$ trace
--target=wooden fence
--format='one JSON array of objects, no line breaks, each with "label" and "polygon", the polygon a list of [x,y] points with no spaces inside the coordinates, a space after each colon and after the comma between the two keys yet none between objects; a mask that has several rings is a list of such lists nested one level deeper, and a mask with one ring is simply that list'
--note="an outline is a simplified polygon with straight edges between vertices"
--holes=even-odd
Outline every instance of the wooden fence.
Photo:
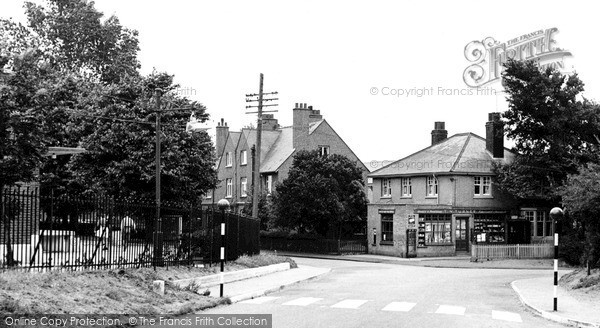
[{"label": "wooden fence", "polygon": [[475,261],[479,259],[525,259],[548,258],[552,258],[554,254],[554,248],[552,244],[504,244],[500,245],[472,245],[471,254],[471,258]]}]

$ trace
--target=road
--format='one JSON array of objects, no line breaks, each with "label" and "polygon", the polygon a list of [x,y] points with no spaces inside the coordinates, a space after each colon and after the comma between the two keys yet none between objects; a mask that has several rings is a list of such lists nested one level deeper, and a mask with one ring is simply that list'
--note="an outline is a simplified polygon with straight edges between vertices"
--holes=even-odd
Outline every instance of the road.
[{"label": "road", "polygon": [[316,279],[291,286],[265,297],[203,311],[202,314],[273,314],[273,327],[463,327],[565,327],[558,324],[533,315],[520,302],[509,284],[514,280],[548,275],[548,271],[526,270],[433,268],[387,264],[295,258],[297,264],[333,268],[330,273]]}]

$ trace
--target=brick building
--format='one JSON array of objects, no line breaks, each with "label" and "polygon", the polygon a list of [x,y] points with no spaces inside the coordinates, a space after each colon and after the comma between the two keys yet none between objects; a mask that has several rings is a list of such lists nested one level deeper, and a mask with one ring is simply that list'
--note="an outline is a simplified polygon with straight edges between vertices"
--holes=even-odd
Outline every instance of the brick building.
[{"label": "brick building", "polygon": [[514,153],[504,147],[503,125],[500,119],[500,113],[490,113],[486,128],[486,139],[472,133],[460,133],[449,137],[444,122],[436,122],[431,135],[431,146],[390,164],[369,174],[369,179],[372,197],[368,210],[369,253],[399,256],[446,256],[469,251],[472,243],[509,243],[529,241],[542,242],[550,240],[552,235],[552,225],[546,214],[549,209],[527,203],[502,193],[494,183],[493,162],[508,163],[514,158]]},{"label": "brick building", "polygon": [[[278,124],[278,120],[271,114],[263,114],[260,168],[260,190],[271,194],[278,182],[283,181],[287,176],[292,163],[295,152],[302,150],[319,150],[322,155],[335,154],[343,155],[356,162],[359,167],[363,169],[364,173],[363,177],[365,181],[368,171],[366,167],[324,118],[321,113],[305,103],[297,103],[293,109],[293,121],[292,126],[282,127]],[[223,198],[227,199],[237,212],[248,202],[251,202],[253,163],[253,149],[256,143],[256,129],[245,128],[240,131],[230,131],[225,120],[221,119],[216,128],[216,149],[218,158],[217,165],[219,184],[216,189],[208,193],[203,201],[206,204],[214,203]]]}]

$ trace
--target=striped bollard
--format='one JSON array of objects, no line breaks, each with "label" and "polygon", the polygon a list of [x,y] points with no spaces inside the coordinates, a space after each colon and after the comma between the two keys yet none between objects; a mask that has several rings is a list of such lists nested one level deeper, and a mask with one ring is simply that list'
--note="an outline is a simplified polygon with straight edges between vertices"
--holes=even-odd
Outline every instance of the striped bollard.
[{"label": "striped bollard", "polygon": [[225,210],[229,207],[229,203],[226,199],[222,199],[217,203],[218,207],[221,211],[221,236],[220,259],[220,273],[221,271],[220,280],[220,297],[223,297],[224,293],[224,276],[225,250]]},{"label": "striped bollard", "polygon": [[557,311],[558,303],[557,290],[558,292],[558,263],[559,247],[558,249],[559,241],[559,233],[560,228],[559,219],[562,218],[563,212],[561,208],[555,206],[550,212],[550,216],[553,222],[554,228],[554,276],[553,299],[553,311]]}]

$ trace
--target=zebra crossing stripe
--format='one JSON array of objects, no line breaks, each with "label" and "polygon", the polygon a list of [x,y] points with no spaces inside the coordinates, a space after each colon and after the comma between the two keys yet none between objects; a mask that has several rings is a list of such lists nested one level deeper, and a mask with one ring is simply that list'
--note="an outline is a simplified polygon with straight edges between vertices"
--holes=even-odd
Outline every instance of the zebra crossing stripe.
[{"label": "zebra crossing stripe", "polygon": [[305,306],[319,301],[323,299],[322,298],[304,297],[300,297],[302,298],[295,299],[293,300],[282,304],[284,305]]},{"label": "zebra crossing stripe", "polygon": [[243,301],[239,303],[252,304],[262,304],[267,302],[272,301],[279,298],[280,297],[262,296],[264,297],[260,297]]},{"label": "zebra crossing stripe", "polygon": [[492,318],[494,319],[507,321],[516,322],[522,322],[521,316],[519,314],[510,312],[492,310]]},{"label": "zebra crossing stripe", "polygon": [[330,307],[335,308],[341,308],[356,309],[358,308],[365,303],[369,301],[367,300],[357,300],[347,299],[349,300],[344,300],[335,304]]},{"label": "zebra crossing stripe", "polygon": [[460,315],[464,315],[464,313],[466,309],[464,307],[447,305],[440,305],[436,311],[435,313],[440,314]]},{"label": "zebra crossing stripe", "polygon": [[382,309],[382,311],[406,312],[410,311],[416,304],[417,303],[403,302],[391,302]]}]

